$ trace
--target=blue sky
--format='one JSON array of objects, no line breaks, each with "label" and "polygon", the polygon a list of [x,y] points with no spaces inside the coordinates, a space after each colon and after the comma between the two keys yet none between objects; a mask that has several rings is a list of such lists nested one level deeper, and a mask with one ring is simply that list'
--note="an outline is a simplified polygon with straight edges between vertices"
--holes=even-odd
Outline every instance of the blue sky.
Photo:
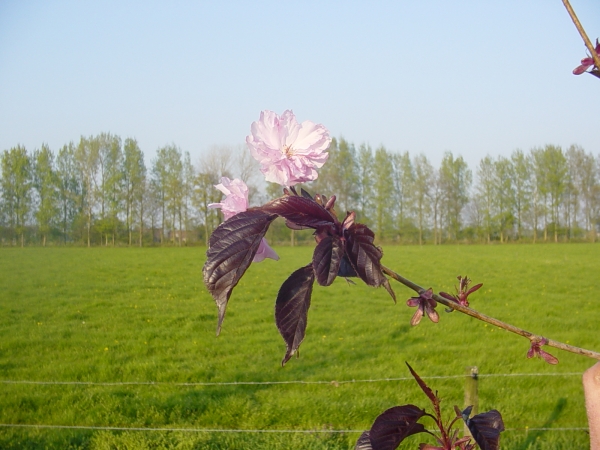
[{"label": "blue sky", "polygon": [[[534,146],[579,144],[591,153],[600,154],[599,114],[600,80],[589,75],[575,76],[570,73],[587,51],[560,0],[447,1],[204,1],[200,2],[66,1],[0,1],[0,151],[22,143],[31,151],[46,142],[54,152],[70,141],[104,132],[137,139],[149,162],[158,147],[173,143],[190,153],[194,162],[214,146],[241,146],[262,109],[293,110],[300,121],[308,119],[326,125],[332,134],[358,144],[383,145],[390,150],[425,154],[437,166],[445,150],[464,157],[473,168],[485,154],[509,156],[517,147],[527,151]],[[592,41],[600,34],[600,3],[596,0],[571,0]]]}]

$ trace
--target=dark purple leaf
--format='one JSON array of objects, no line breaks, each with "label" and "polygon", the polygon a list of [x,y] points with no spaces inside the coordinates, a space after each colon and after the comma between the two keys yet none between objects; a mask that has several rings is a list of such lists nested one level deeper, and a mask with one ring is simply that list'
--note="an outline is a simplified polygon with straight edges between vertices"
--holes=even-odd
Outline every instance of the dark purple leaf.
[{"label": "dark purple leaf", "polygon": [[312,263],[293,272],[287,280],[282,284],[277,297],[275,308],[275,319],[277,327],[287,346],[287,350],[282,362],[282,366],[289,360],[298,349],[304,338],[307,324],[307,314],[310,304],[313,284],[315,277]]},{"label": "dark purple leaf", "polygon": [[341,261],[338,272],[338,276],[345,277],[358,277],[348,258],[347,254],[344,254]]},{"label": "dark purple leaf", "polygon": [[303,226],[298,225],[293,222],[289,221],[290,220],[285,220],[285,224],[289,229],[298,231],[301,230],[309,229],[309,227]]},{"label": "dark purple leaf", "polygon": [[257,208],[253,208],[237,214],[219,225],[211,235],[207,252],[207,260],[203,268],[204,283],[215,300],[218,308],[218,316],[217,336],[220,332],[228,301],[233,290],[251,263],[270,224],[277,216]]},{"label": "dark purple leaf", "polygon": [[371,444],[373,450],[394,450],[407,437],[422,432],[426,432],[425,427],[417,421],[425,415],[425,411],[411,404],[394,407],[389,409],[377,417],[369,432]]},{"label": "dark purple leaf", "polygon": [[335,218],[322,206],[312,199],[293,195],[287,195],[274,200],[260,208],[264,211],[282,216],[288,221],[292,222],[298,226],[311,228],[315,229],[323,227],[332,227],[335,223]]},{"label": "dark purple leaf", "polygon": [[445,292],[439,292],[439,295],[444,298],[458,303],[458,301],[456,297],[455,296]]},{"label": "dark purple leaf", "polygon": [[374,240],[374,233],[366,226],[362,224],[353,223],[348,230],[348,238],[346,246],[346,253],[353,268],[356,273],[367,285],[375,287],[384,286],[395,302],[397,300],[388,280],[383,274],[380,261],[383,255],[382,251],[373,244]]},{"label": "dark purple leaf", "polygon": [[434,403],[434,405],[439,403],[439,399],[437,397],[433,392],[426,384],[418,375],[408,363],[406,363],[412,375],[428,398]]},{"label": "dark purple leaf", "polygon": [[483,283],[479,283],[468,290],[466,294],[469,295],[474,292],[481,288],[483,285]]},{"label": "dark purple leaf", "polygon": [[539,351],[539,356],[544,359],[547,363],[554,365],[558,364],[560,362],[559,361],[556,357],[541,349]]},{"label": "dark purple leaf", "polygon": [[468,427],[474,439],[482,450],[495,450],[499,449],[499,442],[500,434],[504,429],[503,421],[500,413],[496,410],[492,410],[487,412],[476,415],[466,421]]},{"label": "dark purple leaf", "polygon": [[318,243],[314,251],[313,258],[313,268],[318,283],[323,286],[328,286],[332,284],[338,274],[342,258],[344,254],[344,249],[343,244],[340,238],[336,236],[327,236]]},{"label": "dark purple leaf", "polygon": [[366,431],[362,433],[357,442],[354,450],[372,450],[371,442],[370,440],[369,431]]},{"label": "dark purple leaf", "polygon": [[313,199],[313,198],[310,193],[308,193],[305,189],[301,188],[301,196],[309,199]]}]

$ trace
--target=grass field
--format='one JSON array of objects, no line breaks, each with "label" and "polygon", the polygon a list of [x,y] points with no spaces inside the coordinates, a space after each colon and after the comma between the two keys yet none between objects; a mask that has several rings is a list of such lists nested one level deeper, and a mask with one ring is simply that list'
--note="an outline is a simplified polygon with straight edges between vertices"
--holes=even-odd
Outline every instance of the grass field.
[{"label": "grass field", "polygon": [[[312,247],[278,248],[279,260],[254,264],[233,293],[220,337],[215,337],[217,311],[201,280],[205,248],[24,248],[0,248],[0,424],[75,426],[90,428],[0,427],[0,448],[115,449],[173,448],[184,449],[315,449],[352,448],[359,434],[335,430],[366,430],[379,413],[394,405],[413,403],[428,409],[428,403],[413,380],[363,382],[359,381],[408,377],[405,360],[423,377],[462,375],[466,366],[479,366],[480,410],[500,409],[508,430],[501,435],[502,449],[568,449],[588,447],[587,424],[579,374],[594,363],[590,359],[549,349],[561,361],[558,366],[527,359],[528,341],[462,315],[440,311],[441,321],[436,326],[425,318],[417,328],[408,326],[414,310],[403,303],[414,293],[392,281],[399,301],[395,306],[385,291],[338,280],[329,288],[315,287],[300,359],[292,358],[284,368],[279,365],[286,348],[273,323],[273,305],[279,286],[294,269],[310,261]],[[471,297],[471,307],[530,331],[590,349],[600,350],[598,281],[600,268],[600,246],[591,244],[545,245],[385,247],[384,264],[425,287],[454,292],[455,277],[462,273],[485,286]],[[429,385],[440,393],[449,416],[454,404],[463,406],[464,379],[457,378],[428,379]],[[186,385],[182,383],[281,382],[290,381],[328,381],[320,384],[226,384]],[[268,432],[202,432],[189,429],[250,430],[314,430],[310,433]],[[108,428],[177,428],[189,431],[120,430]],[[61,382],[81,384],[11,383],[15,381]],[[420,437],[404,448],[417,448]]]}]

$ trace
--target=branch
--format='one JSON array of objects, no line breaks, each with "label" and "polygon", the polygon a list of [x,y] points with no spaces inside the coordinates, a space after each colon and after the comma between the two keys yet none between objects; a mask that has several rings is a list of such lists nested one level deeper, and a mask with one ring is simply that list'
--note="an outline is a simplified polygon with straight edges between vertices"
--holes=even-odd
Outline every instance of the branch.
[{"label": "branch", "polygon": [[594,46],[588,37],[583,27],[579,21],[573,9],[570,4],[569,0],[562,0],[563,3],[573,22],[580,34],[594,61],[596,67],[600,68],[600,55],[596,54]]},{"label": "branch", "polygon": [[[433,299],[439,303],[470,316],[511,332],[527,338],[532,342],[542,340],[544,336],[536,335],[530,332],[506,323],[454,302],[433,293]],[[577,347],[557,341],[546,338],[548,342],[544,344],[552,347],[577,354],[600,360],[600,353],[593,351]],[[385,266],[382,266],[382,271],[390,277],[406,286],[419,294],[425,290],[424,288],[403,277]]]}]

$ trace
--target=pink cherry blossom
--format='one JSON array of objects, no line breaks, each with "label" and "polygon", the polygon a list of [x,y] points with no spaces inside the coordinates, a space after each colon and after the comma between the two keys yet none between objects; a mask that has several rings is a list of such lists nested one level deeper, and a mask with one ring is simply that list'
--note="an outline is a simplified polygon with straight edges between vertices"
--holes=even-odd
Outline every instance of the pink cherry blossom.
[{"label": "pink cherry blossom", "polygon": [[266,110],[261,113],[259,121],[251,123],[251,135],[247,136],[246,141],[253,156],[260,164],[260,169],[267,181],[277,183],[284,186],[292,186],[299,183],[315,180],[318,176],[316,169],[321,168],[328,158],[327,150],[331,141],[328,130],[322,125],[307,120],[300,124],[291,110],[287,110],[280,116],[271,111]]},{"label": "pink cherry blossom", "polygon": [[[248,188],[242,180],[238,179],[231,180],[226,177],[221,177],[221,183],[214,186],[219,190],[226,195],[221,203],[212,203],[207,206],[210,208],[221,208],[225,219],[226,220],[241,212],[246,211],[248,207]],[[276,253],[268,244],[264,237],[262,240],[252,262],[261,262],[267,257],[278,261],[279,257]]]},{"label": "pink cherry blossom", "polygon": [[227,220],[231,217],[240,212],[246,211],[248,207],[248,188],[242,180],[238,179],[231,180],[226,177],[221,177],[221,183],[214,186],[226,196],[221,203],[213,203],[208,205],[209,208],[221,208],[225,220]]}]

